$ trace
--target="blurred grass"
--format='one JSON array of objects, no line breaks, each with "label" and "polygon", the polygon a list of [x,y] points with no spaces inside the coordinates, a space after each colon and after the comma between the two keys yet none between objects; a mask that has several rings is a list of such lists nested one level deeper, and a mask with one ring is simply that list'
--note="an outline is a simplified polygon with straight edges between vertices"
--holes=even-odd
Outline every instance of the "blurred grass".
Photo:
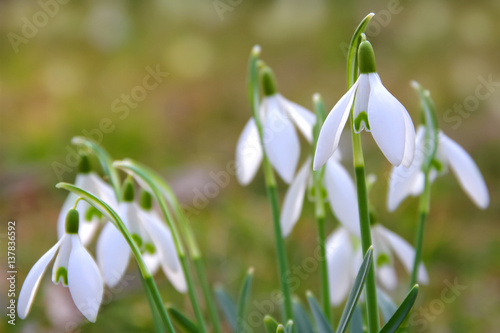
[{"label": "blurred grass", "polygon": [[[340,45],[347,43],[358,21],[371,10],[381,17],[394,3],[385,1],[331,2],[243,1],[220,20],[211,1],[201,3],[158,1],[143,3],[111,1],[72,2],[60,6],[58,13],[15,53],[6,37],[0,40],[1,71],[0,80],[0,218],[17,220],[18,289],[32,264],[56,241],[56,216],[66,194],[53,188],[58,179],[51,166],[54,161],[64,163],[69,138],[97,128],[102,118],[110,118],[116,129],[103,136],[102,144],[116,158],[133,157],[164,173],[187,206],[211,179],[209,173],[224,170],[233,158],[236,140],[250,114],[246,98],[245,75],[248,52],[255,43],[263,46],[262,58],[275,70],[281,94],[311,109],[311,94],[319,91],[330,108],[345,91],[345,61]],[[418,301],[424,308],[440,297],[446,281],[457,279],[469,288],[428,323],[427,332],[493,332],[500,323],[499,284],[499,162],[500,134],[498,130],[500,94],[497,90],[455,128],[440,115],[440,128],[472,154],[487,181],[492,201],[487,211],[476,209],[450,174],[437,180],[433,188],[432,207],[426,230],[424,259],[431,276],[431,285],[424,287]],[[379,32],[368,36],[375,48],[379,73],[386,87],[406,106],[414,121],[418,123],[418,101],[408,82],[414,79],[430,90],[441,114],[474,93],[481,77],[500,81],[498,1],[400,1],[400,11],[383,24],[378,23]],[[255,266],[254,298],[264,300],[277,286],[272,228],[261,174],[248,188],[239,187],[234,178],[192,218],[201,247],[205,250],[210,281],[223,283],[235,294],[238,290],[242,276],[249,266]],[[370,196],[382,223],[413,242],[417,200],[409,199],[392,215],[385,210],[386,176],[389,166],[367,134],[365,138],[368,171],[379,176]],[[151,330],[151,323],[140,285],[131,288],[101,310],[97,323],[81,326],[83,332]],[[170,75],[122,120],[111,108],[113,101],[142,83],[147,67],[159,66]],[[315,248],[316,227],[307,203],[301,220],[287,241],[291,266],[300,264]],[[21,33],[22,17],[30,18],[42,8],[37,2],[9,0],[0,3],[2,34]],[[30,318],[16,323],[27,331],[52,331],[58,327],[45,310],[44,294],[37,297]],[[188,301],[175,293],[162,276],[158,277],[163,298],[190,310]],[[319,278],[316,271],[301,283],[298,293],[302,298],[307,288],[317,293]],[[401,270],[401,288],[392,295],[401,301],[409,277]],[[75,173],[65,173],[62,179],[72,181]],[[328,227],[331,231],[337,224],[330,218]],[[129,274],[136,274],[132,264]]]}]

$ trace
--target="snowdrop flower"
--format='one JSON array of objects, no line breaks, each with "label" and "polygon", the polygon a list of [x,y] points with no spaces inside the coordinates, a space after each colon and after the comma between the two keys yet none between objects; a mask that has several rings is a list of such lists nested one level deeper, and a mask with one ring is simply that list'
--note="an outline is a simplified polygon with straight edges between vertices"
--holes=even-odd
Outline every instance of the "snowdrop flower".
[{"label": "snowdrop flower", "polygon": [[[331,304],[336,306],[344,301],[353,285],[354,281],[362,262],[362,255],[360,239],[354,236],[345,227],[339,227],[327,240],[327,256],[328,274],[331,287],[330,290],[330,298]],[[371,229],[374,249],[373,260],[378,283],[387,289],[392,290],[397,286],[397,279],[394,264],[395,257],[397,257],[409,274],[412,272],[414,260],[415,251],[411,245],[398,235],[379,224],[374,224]],[[427,284],[429,279],[427,272],[422,263],[419,269],[418,279],[420,283]]]},{"label": "snowdrop flower", "polygon": [[87,251],[83,245],[78,234],[79,226],[79,212],[74,209],[70,209],[67,214],[66,221],[66,229],[64,234],[56,244],[37,261],[28,274],[20,292],[18,304],[18,315],[22,320],[27,316],[44,273],[48,265],[55,255],[56,257],[52,273],[52,281],[56,284],[62,283],[63,286],[68,287],[74,302],[79,311],[91,322],[95,322],[96,318],[103,296],[103,282],[97,266],[92,257]]},{"label": "snowdrop flower", "polygon": [[[179,261],[171,232],[158,215],[152,211],[150,196],[143,199],[143,206],[147,209],[142,209],[134,201],[134,187],[131,180],[127,180],[124,185],[123,192],[123,200],[119,203],[118,214],[137,245],[143,254],[144,259],[149,270],[153,273],[161,266],[166,275],[179,292],[188,291],[181,265]],[[106,284],[111,287],[116,286],[123,276],[130,260],[131,251],[125,239],[119,231],[112,223],[108,223],[104,228],[98,240],[96,249],[98,262]]]},{"label": "snowdrop flower", "polygon": [[[91,168],[90,161],[86,155],[81,155],[78,169],[78,173],[75,180],[75,185],[92,194],[100,198],[113,207],[116,207],[116,199],[113,190],[110,185],[103,181]],[[76,208],[80,214],[79,233],[80,238],[83,244],[87,245],[91,240],[99,226],[99,222],[103,219],[102,214],[96,209],[83,200],[79,200]],[[64,203],[60,212],[58,220],[58,237],[61,238],[65,233],[65,222],[67,213],[75,204],[78,199],[77,195],[73,193],[69,193],[67,198]]]},{"label": "snowdrop flower", "polygon": [[[340,162],[340,152],[338,149],[335,154],[329,158],[326,164],[323,180],[323,185],[326,190],[331,208],[341,223],[355,235],[360,236],[358,210],[356,190],[352,179],[347,171]],[[306,191],[312,187],[312,181],[311,158],[309,158],[299,171],[294,179],[285,196],[281,216],[281,224],[283,237],[287,237],[297,222],[300,216]]]},{"label": "snowdrop flower", "polygon": [[[264,95],[260,109],[260,118],[263,128],[263,145],[268,159],[281,178],[287,183],[291,183],[296,170],[300,154],[300,144],[296,129],[297,128],[308,141],[312,142],[312,128],[315,122],[315,117],[313,113],[303,107],[288,100],[277,92],[273,73],[267,66],[262,72],[263,87]],[[244,127],[237,144],[236,151],[236,173],[239,184],[248,185],[254,177],[263,159],[263,154],[257,124],[252,117]]]},{"label": "snowdrop flower", "polygon": [[411,118],[404,107],[383,85],[376,71],[375,60],[372,45],[367,41],[362,41],[359,47],[359,62],[360,74],[358,79],[345,95],[335,105],[327,117],[319,135],[314,161],[314,170],[318,170],[337,149],[342,131],[348,119],[351,107],[354,103],[353,116],[354,131],[359,134],[363,129],[371,133],[378,146],[389,162],[395,166],[402,164],[406,166],[410,165],[413,159],[415,140],[415,130]]},{"label": "snowdrop flower", "polygon": [[[438,135],[438,145],[434,162],[430,174],[430,180],[433,181],[437,175],[446,173],[449,166],[453,171],[463,189],[471,199],[479,208],[484,209],[489,206],[489,193],[485,182],[476,164],[467,152],[458,144],[440,131]],[[416,155],[412,164],[408,167],[401,166],[393,168],[390,176],[389,185],[388,199],[387,203],[389,211],[394,211],[405,198],[410,195],[416,196],[422,193],[424,186],[424,175],[422,171],[422,167],[425,157],[425,126],[420,126],[417,132],[416,139]]]}]

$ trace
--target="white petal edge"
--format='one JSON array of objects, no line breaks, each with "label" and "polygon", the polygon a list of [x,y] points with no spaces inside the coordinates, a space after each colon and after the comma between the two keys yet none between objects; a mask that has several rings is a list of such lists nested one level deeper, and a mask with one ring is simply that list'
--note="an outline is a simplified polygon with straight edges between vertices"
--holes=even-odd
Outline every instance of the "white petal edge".
[{"label": "white petal edge", "polygon": [[64,285],[64,281],[56,282],[57,272],[60,267],[64,267],[67,272],[68,268],[69,258],[71,250],[71,242],[72,244],[71,238],[69,234],[65,234],[61,239],[61,243],[59,249],[59,250],[54,263],[52,273],[52,282],[55,284],[59,284],[59,282]]},{"label": "white petal edge", "polygon": [[329,113],[320,131],[314,158],[313,167],[314,171],[320,169],[333,154],[337,148],[339,143],[340,137],[347,121],[354,98],[356,90],[360,81],[358,80],[336,104]]},{"label": "white petal edge", "polygon": [[341,223],[345,227],[356,236],[360,237],[359,220],[359,216],[357,200],[357,196],[354,183],[351,177],[345,168],[338,162],[334,158],[330,158],[326,163],[324,178],[324,182],[327,192],[330,205],[334,213]]},{"label": "white petal edge", "polygon": [[29,312],[34,299],[34,297],[39,286],[44,273],[48,265],[55,255],[62,241],[62,237],[58,242],[41,257],[30,270],[23,284],[19,295],[17,309],[18,315],[20,319],[25,319]]},{"label": "white petal edge", "polygon": [[263,154],[258,131],[255,121],[252,117],[245,126],[239,138],[236,148],[236,174],[238,182],[242,185],[247,185],[252,181],[262,161]]},{"label": "white petal edge", "polygon": [[303,205],[305,193],[307,188],[308,181],[311,174],[311,158],[308,158],[297,174],[287,191],[285,195],[280,219],[282,234],[284,238],[289,235],[300,217]]},{"label": "white petal edge", "polygon": [[370,85],[370,95],[368,105],[368,119],[372,134],[374,139],[384,155],[393,166],[399,166],[403,160],[405,149],[406,130],[405,127],[405,116],[406,110],[402,104],[384,87],[377,73],[369,73]]},{"label": "white petal edge", "polygon": [[293,102],[286,99],[282,95],[278,94],[279,99],[286,111],[291,120],[303,135],[308,142],[312,142],[313,136],[313,128],[316,121],[316,117],[314,113],[303,107]]},{"label": "white petal edge", "polygon": [[[392,249],[393,253],[396,255],[403,265],[408,273],[412,274],[415,257],[415,249],[404,239],[400,236],[384,227],[380,227],[380,230],[386,240]],[[419,283],[428,284],[429,280],[428,274],[425,267],[422,262],[419,266],[418,279]]]},{"label": "white petal edge", "polygon": [[404,152],[403,159],[401,164],[406,167],[410,167],[413,161],[415,156],[416,138],[415,129],[411,118],[409,114],[405,108],[404,112],[405,126],[405,147]]},{"label": "white petal edge", "polygon": [[332,305],[337,306],[346,298],[353,282],[353,276],[351,276],[351,264],[353,260],[353,251],[349,233],[346,229],[340,227],[331,235],[329,237],[326,243],[328,276],[330,289],[330,301]]},{"label": "white petal edge", "polygon": [[129,263],[131,252],[128,244],[116,227],[109,221],[104,227],[97,242],[96,251],[97,261],[105,282],[108,286],[112,287],[116,286],[123,276]]},{"label": "white petal edge", "polygon": [[103,281],[98,268],[94,260],[84,247],[81,242],[78,235],[71,235],[72,247],[69,259],[68,272],[68,286],[74,302],[79,311],[91,322],[95,322],[97,315],[103,296]]},{"label": "white petal edge", "polygon": [[293,124],[290,120],[276,95],[266,98],[266,102],[265,119],[263,126],[263,142],[266,154],[271,164],[283,180],[289,185],[292,181],[298,164],[300,153],[300,143],[295,129]]},{"label": "white petal edge", "polygon": [[484,209],[488,207],[489,203],[489,195],[487,187],[483,177],[479,169],[474,161],[468,153],[458,144],[442,133],[440,133],[439,142],[452,170],[456,176],[461,186],[471,199],[479,208]]}]

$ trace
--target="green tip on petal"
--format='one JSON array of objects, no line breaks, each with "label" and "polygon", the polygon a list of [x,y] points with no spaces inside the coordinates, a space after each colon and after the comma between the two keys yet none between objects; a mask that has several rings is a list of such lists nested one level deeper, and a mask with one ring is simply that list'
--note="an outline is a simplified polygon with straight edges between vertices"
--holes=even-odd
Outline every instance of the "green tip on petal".
[{"label": "green tip on petal", "polygon": [[156,252],[156,246],[155,248],[154,244],[150,243],[146,243],[145,246],[144,251],[152,255],[153,254]]},{"label": "green tip on petal", "polygon": [[152,206],[152,198],[151,194],[147,191],[143,191],[141,192],[140,201],[140,207],[143,209],[148,211],[151,210]]},{"label": "green tip on petal", "polygon": [[262,68],[260,72],[263,92],[265,96],[271,96],[277,93],[277,91],[276,80],[273,72],[270,67],[266,66]]},{"label": "green tip on petal", "polygon": [[67,214],[66,219],[65,227],[66,231],[66,233],[71,234],[78,234],[79,226],[79,212],[75,209],[70,209]]},{"label": "green tip on petal", "polygon": [[89,173],[91,170],[91,166],[90,161],[88,155],[84,154],[80,154],[80,159],[78,167],[78,172],[84,174]]},{"label": "green tip on petal", "polygon": [[361,128],[361,125],[364,121],[365,126],[368,131],[370,131],[370,127],[367,113],[364,111],[363,111],[359,113],[354,122],[354,124],[356,132],[360,132]]},{"label": "green tip on petal", "polygon": [[377,258],[376,265],[377,267],[381,267],[385,265],[389,265],[391,262],[391,261],[388,255],[384,253],[381,253]]},{"label": "green tip on petal", "polygon": [[132,238],[136,244],[139,248],[142,247],[143,242],[141,237],[138,235],[134,233],[134,234],[130,235],[132,236]]},{"label": "green tip on petal", "polygon": [[127,202],[131,202],[134,201],[135,192],[134,185],[131,179],[129,178],[127,178],[124,183],[122,193],[122,197],[123,201]]},{"label": "green tip on petal", "polygon": [[86,212],[85,215],[85,222],[91,222],[94,217],[101,219],[103,215],[99,210],[92,206],[90,206]]},{"label": "green tip on petal", "polygon": [[365,40],[360,43],[358,51],[360,73],[362,74],[375,73],[376,71],[375,57],[373,48],[370,42]]},{"label": "green tip on petal", "polygon": [[56,272],[55,283],[59,283],[59,282],[62,277],[62,281],[63,285],[68,286],[68,273],[66,268],[64,267],[59,267]]}]

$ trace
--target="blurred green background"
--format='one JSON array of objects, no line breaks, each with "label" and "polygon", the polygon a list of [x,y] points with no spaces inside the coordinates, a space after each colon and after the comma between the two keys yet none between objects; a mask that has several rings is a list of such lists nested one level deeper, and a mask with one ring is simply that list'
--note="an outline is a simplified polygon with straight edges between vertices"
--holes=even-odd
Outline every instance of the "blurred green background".
[{"label": "blurred green background", "polygon": [[[344,49],[358,23],[368,12],[376,13],[367,34],[375,49],[379,74],[387,88],[406,106],[416,125],[420,121],[418,99],[408,82],[415,79],[431,91],[439,113],[440,128],[472,154],[488,183],[491,199],[490,208],[480,212],[462,191],[452,174],[438,179],[432,190],[432,207],[426,228],[424,259],[431,277],[430,285],[422,287],[417,306],[425,310],[440,300],[448,280],[468,286],[454,301],[430,312],[420,332],[495,332],[500,324],[499,180],[500,116],[500,84],[483,87],[481,79],[500,82],[500,1],[317,1],[130,1],[42,2],[9,0],[0,2],[1,56],[0,95],[0,215],[2,223],[2,268],[4,264],[6,222],[17,220],[17,291],[32,265],[56,240],[56,219],[66,194],[53,186],[60,180],[73,181],[75,172],[54,172],[55,163],[66,164],[70,138],[76,135],[93,135],[116,158],[133,157],[162,172],[189,210],[197,237],[204,251],[210,282],[223,284],[236,295],[246,268],[255,266],[254,300],[264,300],[278,286],[271,218],[261,173],[249,187],[240,187],[233,176],[211,199],[201,195],[216,174],[223,172],[234,158],[235,144],[250,112],[247,102],[245,76],[248,53],[254,44],[262,45],[262,57],[276,72],[280,92],[286,97],[311,109],[311,95],[319,91],[330,109],[346,89]],[[15,328],[23,332],[131,332],[152,330],[151,318],[135,266],[130,264],[129,273],[121,290],[108,291],[96,324],[87,324],[75,310],[65,289],[54,286],[46,276],[28,319],[18,320]],[[383,224],[413,243],[418,200],[409,199],[392,215],[384,208],[390,167],[369,135],[364,135],[367,171],[379,176],[370,198]],[[290,265],[300,265],[312,252],[317,241],[311,203],[306,203],[301,220],[287,241]],[[149,68],[168,73],[159,84],[124,111],[120,98],[142,85]],[[161,273],[156,276],[163,298],[190,312],[188,298],[176,293]],[[296,292],[302,298],[307,289],[319,294],[318,271],[312,272]],[[397,303],[403,299],[409,275],[398,266],[401,287],[391,294]],[[350,167],[348,134],[343,143],[346,166]],[[473,96],[490,88],[489,95],[481,100]],[[338,224],[331,216],[327,226],[331,232]],[[0,328],[12,330],[4,315]],[[3,291],[0,298],[2,309],[8,300]],[[6,290],[6,278],[0,279],[0,286]],[[108,133],[96,134],[102,125]],[[280,183],[280,195],[287,189]]]}]

